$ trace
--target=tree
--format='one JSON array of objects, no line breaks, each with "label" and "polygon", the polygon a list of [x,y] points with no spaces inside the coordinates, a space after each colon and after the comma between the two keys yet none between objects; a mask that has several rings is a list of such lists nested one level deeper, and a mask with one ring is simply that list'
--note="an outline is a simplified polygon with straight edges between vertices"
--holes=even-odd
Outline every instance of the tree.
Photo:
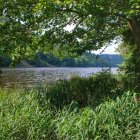
[{"label": "tree", "polygon": [[[132,33],[132,35],[139,49],[140,49],[140,11],[140,4],[139,0],[129,0],[125,1],[119,0],[95,0],[97,1],[89,0],[81,0],[77,2],[75,1],[72,3],[67,1],[63,3],[59,4],[58,9],[59,16],[57,16],[56,21],[56,23],[54,19],[52,24],[56,27],[55,25],[61,25],[57,28],[57,32],[55,27],[52,31],[51,37],[52,39],[57,38],[58,42],[62,41],[61,47],[64,46],[64,48],[68,44],[70,44],[71,50],[69,51],[78,50],[78,53],[88,50],[97,49],[101,47],[113,39],[117,36],[119,36],[126,31],[126,30],[131,29]],[[75,28],[72,32],[69,32],[65,31],[63,27],[70,24],[74,24]],[[48,34],[48,32],[45,33]],[[63,19],[62,21],[60,20]]]},{"label": "tree", "polygon": [[123,77],[121,77],[125,88],[131,90],[138,92],[140,91],[140,86],[139,82],[140,76],[140,62],[139,64],[140,60],[139,49],[135,43],[135,41],[133,37],[131,35],[131,30],[128,30],[123,33],[123,42],[119,45],[118,50],[119,51],[121,55],[123,55],[124,60],[123,64],[120,65],[120,70],[123,71],[124,74],[121,76]]},{"label": "tree", "polygon": [[[126,30],[130,29],[136,45],[140,52],[140,4],[139,0],[80,0],[12,0],[10,1],[0,0],[0,53],[7,53],[15,59],[20,58],[21,60],[24,56],[28,56],[32,52],[36,51],[41,50],[47,51],[52,49],[64,51],[65,49],[69,53],[75,52],[79,54],[83,53],[86,50],[96,50],[110,42],[116,37],[121,36]],[[66,27],[69,25],[73,25],[73,30],[67,31]]]}]

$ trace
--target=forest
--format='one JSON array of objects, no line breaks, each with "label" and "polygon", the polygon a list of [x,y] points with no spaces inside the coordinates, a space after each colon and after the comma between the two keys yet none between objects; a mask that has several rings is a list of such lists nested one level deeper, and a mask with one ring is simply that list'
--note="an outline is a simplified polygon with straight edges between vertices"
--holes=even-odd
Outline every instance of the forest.
[{"label": "forest", "polygon": [[[118,67],[121,63],[122,65],[123,60],[122,56],[121,56],[118,54],[114,54],[110,55],[106,54],[94,55],[96,54],[86,52],[81,56],[75,58],[67,56],[68,57],[59,57],[52,54],[44,54],[41,52],[39,52],[33,57],[26,60],[26,58],[24,61],[29,64],[33,67]],[[0,57],[1,67],[12,67],[12,60],[9,58],[5,56],[2,56]],[[26,66],[22,65],[22,62],[20,62],[16,64],[16,67],[24,67]]]}]

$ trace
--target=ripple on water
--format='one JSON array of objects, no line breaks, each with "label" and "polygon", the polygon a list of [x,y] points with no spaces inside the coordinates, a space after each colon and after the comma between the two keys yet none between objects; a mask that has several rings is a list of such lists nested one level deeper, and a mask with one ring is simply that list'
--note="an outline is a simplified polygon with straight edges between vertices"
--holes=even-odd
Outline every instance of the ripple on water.
[{"label": "ripple on water", "polygon": [[[102,68],[19,68],[15,69],[2,69],[2,73],[0,75],[0,87],[13,88],[13,87],[24,88],[29,88],[37,86],[39,84],[44,85],[42,84],[51,83],[54,81],[61,79],[68,79],[72,76],[70,75],[77,75],[81,76],[86,77],[92,74],[97,73],[97,72],[102,70]],[[111,68],[112,72],[115,73],[117,72],[117,68]]]}]

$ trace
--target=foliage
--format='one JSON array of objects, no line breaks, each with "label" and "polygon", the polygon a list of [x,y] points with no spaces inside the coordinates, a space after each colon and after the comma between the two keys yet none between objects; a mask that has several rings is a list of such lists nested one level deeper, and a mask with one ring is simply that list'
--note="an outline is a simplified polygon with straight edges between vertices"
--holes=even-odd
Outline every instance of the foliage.
[{"label": "foliage", "polygon": [[69,140],[73,139],[77,140],[81,139],[82,140],[88,139],[105,140],[105,139],[109,140],[114,139],[119,140],[126,139],[131,140],[133,139],[138,140],[140,135],[140,130],[139,132],[140,126],[139,113],[139,102],[137,99],[138,94],[131,94],[128,92],[129,93],[125,94],[120,98],[118,98],[114,101],[110,100],[110,101],[104,103],[97,107],[95,111],[88,107],[81,110],[77,113],[73,112],[69,112],[68,110],[63,110],[60,114],[57,119],[58,120],[53,123],[55,123],[57,127],[56,131],[58,134],[59,139],[65,140],[65,139]]},{"label": "foliage", "polygon": [[5,56],[0,55],[0,67],[8,67],[11,63],[11,59]]},{"label": "foliage", "polygon": [[129,72],[131,73],[123,74],[119,75],[121,83],[121,85],[123,88],[123,89],[131,91],[139,92],[140,90],[140,85],[139,81],[140,77],[140,73],[137,73],[137,74],[133,72]]},{"label": "foliage", "polygon": [[111,74],[107,72],[101,72],[101,73],[93,75],[88,78],[83,78],[76,76],[73,77],[69,80],[61,80],[57,81],[54,85],[51,85],[47,87],[45,95],[47,99],[49,99],[51,104],[52,104],[57,108],[61,108],[66,105],[70,104],[72,101],[76,101],[78,103],[79,107],[84,107],[88,105],[90,105],[93,107],[97,106],[98,105],[105,100],[109,98],[116,99],[114,98],[120,95],[121,95],[122,91],[119,86],[119,83],[115,77]]},{"label": "foliage", "polygon": [[131,140],[133,139],[138,140],[140,135],[139,104],[139,94],[125,93],[120,99],[119,97],[115,100],[106,101],[100,105],[94,110],[92,108],[88,107],[83,108],[78,111],[77,110],[76,102],[72,102],[72,104],[66,107],[64,105],[62,110],[57,110],[53,107],[50,104],[46,99],[43,106],[39,102],[39,97],[36,90],[28,91],[23,91],[15,90],[17,91],[5,90],[0,89],[0,94],[0,139],[3,140],[7,139],[11,140],[20,139],[18,140],[26,139],[30,140],[34,139],[51,140],[80,139],[84,140],[87,139],[115,139],[119,140],[126,139]]},{"label": "foliage", "polygon": [[[104,54],[100,55],[97,55],[90,53],[87,52],[80,56],[76,58],[72,58],[67,56],[67,57],[62,58],[54,55],[50,53],[48,54],[44,54],[41,52],[39,52],[33,57],[29,59],[25,60],[23,61],[25,61],[31,65],[37,67],[70,67],[115,67],[122,63],[122,57],[118,55],[108,55]],[[7,57],[1,56],[0,59],[0,66],[3,67],[7,66],[7,67],[11,64],[11,60]]]},{"label": "foliage", "polygon": [[31,58],[33,59],[26,60],[29,64],[37,67],[48,67],[49,65],[47,61],[45,61],[42,59],[41,58],[37,53],[35,56],[36,57]]},{"label": "foliage", "polygon": [[[58,1],[52,0],[27,0],[20,0],[10,1],[0,0],[0,54],[6,53],[11,56],[14,60],[22,59],[26,56],[27,57],[35,52],[42,50],[47,52],[53,49],[57,52],[62,51],[59,53],[63,54],[65,53],[67,54],[75,52],[78,54],[80,54],[86,50],[97,50],[108,42],[109,42],[116,37],[120,36],[125,30],[131,29],[136,44],[140,47],[139,42],[140,31],[139,26],[140,15],[139,11],[140,7],[139,0],[129,0],[125,1],[119,0],[95,0],[77,0],[56,0]],[[73,26],[73,30],[69,32],[65,27]]]},{"label": "foliage", "polygon": [[123,57],[124,59],[124,63],[121,68],[125,71],[125,73],[135,72],[134,73],[140,72],[140,67],[139,62],[140,60],[139,53],[138,49],[134,43],[134,42],[130,36],[129,40],[125,40],[124,38],[124,42],[122,42],[118,49],[120,53]]},{"label": "foliage", "polygon": [[[118,55],[108,55],[104,54],[100,55],[96,55],[91,53],[86,52],[82,55],[81,56],[76,58],[72,58],[67,56],[63,58],[61,58],[50,53],[46,55],[40,52],[36,55],[36,57],[32,59],[30,59],[29,58],[28,63],[35,66],[39,67],[40,66],[50,66],[67,67],[112,67],[110,66],[115,67],[123,61],[121,57]],[[45,63],[42,63],[43,62]],[[43,64],[45,65],[42,65]]]},{"label": "foliage", "polygon": [[35,2],[31,0],[27,1],[28,0],[12,1],[8,1],[0,0],[0,31],[1,29],[0,36],[0,54],[6,54],[11,57],[14,61],[18,62],[19,60],[24,58],[25,56],[27,57],[37,51],[37,46],[36,46],[38,39],[37,35],[33,32],[36,30],[32,30],[39,25],[35,25],[35,21],[33,21],[33,19],[36,20],[38,20],[37,19],[33,13],[33,9]]},{"label": "foliage", "polygon": [[6,139],[10,140],[21,139],[55,139],[55,135],[53,134],[52,136],[53,131],[50,128],[51,121],[53,117],[53,111],[51,110],[50,109],[49,105],[46,100],[46,103],[44,107],[40,107],[40,106],[37,99],[37,95],[32,91],[29,92],[17,91],[0,90],[0,133],[0,139],[2,140],[6,140]]},{"label": "foliage", "polygon": [[129,37],[129,40],[126,40],[126,36],[130,36],[128,35],[131,33],[127,32],[127,35],[125,33],[124,38],[124,42],[121,42],[123,43],[119,46],[119,50],[121,54],[122,56],[123,54],[124,62],[120,65],[120,69],[124,74],[122,76],[122,81],[124,85],[123,86],[128,89],[131,90],[133,90],[139,92],[140,90],[139,77],[140,79],[140,62],[139,64],[140,60],[139,51],[137,47],[134,43],[134,39],[133,41],[132,37]]}]

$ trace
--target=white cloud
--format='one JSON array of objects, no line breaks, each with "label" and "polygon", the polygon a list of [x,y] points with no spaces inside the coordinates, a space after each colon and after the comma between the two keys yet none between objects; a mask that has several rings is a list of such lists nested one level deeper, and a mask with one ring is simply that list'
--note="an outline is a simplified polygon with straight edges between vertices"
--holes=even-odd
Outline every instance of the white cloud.
[{"label": "white cloud", "polygon": [[[110,45],[106,47],[102,47],[102,48],[96,51],[92,51],[93,53],[98,54],[102,53],[103,54],[118,54],[120,53],[116,51],[116,50],[120,44],[120,42],[116,43],[115,42],[114,40],[113,43]],[[104,50],[104,51],[103,52],[103,50]]]},{"label": "white cloud", "polygon": [[[121,41],[120,37],[115,37],[117,38],[113,40],[111,44],[106,47],[102,47],[102,48],[96,51],[92,51],[93,53],[98,54],[102,53],[103,54],[118,54],[120,53],[116,51],[116,50],[120,44],[121,42]],[[65,30],[71,32],[75,27],[75,25],[73,24],[69,24],[71,25],[66,25],[68,26],[64,27]]]}]

